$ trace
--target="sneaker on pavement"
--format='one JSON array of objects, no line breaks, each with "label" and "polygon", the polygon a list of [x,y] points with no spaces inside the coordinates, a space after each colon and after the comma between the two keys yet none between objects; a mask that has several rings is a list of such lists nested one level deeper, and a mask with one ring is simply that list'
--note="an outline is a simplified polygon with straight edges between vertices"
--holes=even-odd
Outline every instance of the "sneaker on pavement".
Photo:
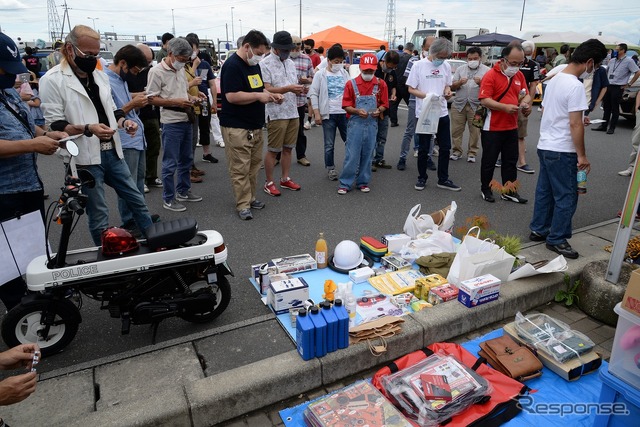
[{"label": "sneaker on pavement", "polygon": [[461,191],[461,187],[458,186],[454,184],[451,180],[448,180],[443,182],[439,182],[437,185],[438,188],[445,189],[452,191]]},{"label": "sneaker on pavement", "polygon": [[161,219],[159,214],[151,214],[150,216],[153,224],[154,223],[160,222]]},{"label": "sneaker on pavement", "polygon": [[266,182],[263,188],[264,192],[272,196],[276,197],[281,195],[281,193],[276,187],[273,181],[268,181],[270,182]]},{"label": "sneaker on pavement", "polygon": [[439,156],[439,150],[438,146],[434,146],[433,149],[432,156],[437,157]]},{"label": "sneaker on pavement", "polygon": [[523,164],[525,165],[518,166],[516,167],[518,171],[529,174],[534,174],[535,172],[536,171],[527,164]]},{"label": "sneaker on pavement", "polygon": [[311,126],[310,122],[309,121],[305,121],[304,125],[303,126],[305,130],[310,130]]},{"label": "sneaker on pavement", "polygon": [[255,209],[259,210],[263,209],[266,205],[264,202],[257,200],[255,200],[250,203],[250,205],[251,209]]},{"label": "sneaker on pavement", "polygon": [[162,182],[160,178],[156,178],[153,182],[154,183],[149,184],[150,187],[162,188],[163,187]]},{"label": "sneaker on pavement", "polygon": [[495,167],[501,167],[502,165],[501,159],[498,159],[495,164]]},{"label": "sneaker on pavement", "polygon": [[193,183],[201,183],[203,182],[203,178],[199,176],[197,176],[193,174],[191,174],[190,177],[190,182]]},{"label": "sneaker on pavement", "polygon": [[494,203],[495,201],[495,199],[491,190],[481,190],[482,199],[490,203]]},{"label": "sneaker on pavement", "polygon": [[462,157],[459,155],[455,154],[451,154],[450,156],[450,160],[452,160],[456,161],[460,159]]},{"label": "sneaker on pavement", "polygon": [[372,163],[371,167],[371,171],[374,172],[378,171],[377,170],[377,167],[375,163]]},{"label": "sneaker on pavement", "polygon": [[203,155],[202,160],[205,162],[214,163],[218,163],[219,161],[219,160],[210,154],[205,154],[207,155]]},{"label": "sneaker on pavement", "polygon": [[359,190],[364,193],[366,193],[370,192],[370,188],[366,185],[361,185],[360,187],[359,185]]},{"label": "sneaker on pavement", "polygon": [[418,155],[418,150],[414,150],[413,158],[414,157],[416,157],[417,159]]},{"label": "sneaker on pavement", "polygon": [[297,160],[298,163],[304,166],[310,166],[311,164],[309,160],[305,157],[304,157]]},{"label": "sneaker on pavement", "polygon": [[343,195],[347,194],[348,190],[347,188],[343,187],[339,187],[337,191],[337,192],[339,195]]},{"label": "sneaker on pavement", "polygon": [[529,201],[528,200],[523,198],[516,192],[512,192],[510,193],[502,194],[500,199],[507,201],[511,201],[515,203],[525,204]]},{"label": "sneaker on pavement", "polygon": [[187,193],[183,194],[177,193],[175,198],[179,201],[188,202],[198,202],[202,201],[202,197],[194,194],[189,190]]},{"label": "sneaker on pavement", "polygon": [[418,178],[418,179],[415,185],[414,184],[414,189],[421,191],[425,189],[426,185],[426,179],[420,178]]},{"label": "sneaker on pavement", "polygon": [[186,207],[178,202],[178,201],[174,199],[168,202],[166,201],[163,202],[163,207],[168,210],[176,212],[181,212],[186,210]]},{"label": "sneaker on pavement", "polygon": [[559,254],[567,258],[572,259],[576,259],[579,257],[579,253],[572,248],[568,242],[567,242],[556,245],[554,245],[547,243],[546,248]]},{"label": "sneaker on pavement", "polygon": [[468,156],[467,161],[467,162],[472,163],[476,163],[476,157],[474,156]]},{"label": "sneaker on pavement", "polygon": [[392,166],[388,164],[386,164],[385,160],[382,160],[374,162],[374,164],[377,168],[386,169],[392,169]]},{"label": "sneaker on pavement", "polygon": [[546,241],[546,236],[534,231],[531,231],[529,236],[529,240],[531,241],[538,242]]},{"label": "sneaker on pavement", "polygon": [[427,162],[427,169],[432,171],[436,171],[437,170],[437,166],[436,165],[433,161],[434,160],[428,159]]},{"label": "sneaker on pavement", "polygon": [[301,186],[293,181],[289,178],[287,177],[285,180],[281,179],[280,182],[280,187],[289,189],[293,191],[297,191],[301,189]]},{"label": "sneaker on pavement", "polygon": [[145,183],[144,185],[144,193],[148,193],[150,192],[149,188]]},{"label": "sneaker on pavement", "polygon": [[216,145],[222,148],[226,147],[225,146],[225,142],[222,140],[216,142]]},{"label": "sneaker on pavement", "polygon": [[406,161],[404,160],[400,160],[397,165],[397,169],[401,171],[404,171],[406,168]]},{"label": "sneaker on pavement", "polygon": [[618,172],[618,175],[623,176],[631,176],[633,172],[633,169],[631,168],[629,168]]},{"label": "sneaker on pavement", "polygon": [[338,175],[336,170],[334,169],[330,169],[328,172],[328,176],[329,180],[334,181],[335,181],[338,179]]},{"label": "sneaker on pavement", "polygon": [[238,210],[238,214],[241,220],[249,220],[253,219],[253,217],[250,209],[243,209],[239,211]]}]

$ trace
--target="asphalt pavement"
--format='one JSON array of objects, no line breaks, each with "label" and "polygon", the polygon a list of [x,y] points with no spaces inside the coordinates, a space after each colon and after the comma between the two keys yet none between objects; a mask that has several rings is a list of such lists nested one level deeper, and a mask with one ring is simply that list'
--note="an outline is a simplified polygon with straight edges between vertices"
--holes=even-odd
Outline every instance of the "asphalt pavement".
[{"label": "asphalt pavement", "polygon": [[[207,367],[212,372],[222,366],[226,369],[259,360],[291,349],[291,342],[270,319],[271,314],[248,281],[250,266],[276,257],[312,252],[319,232],[324,232],[331,251],[340,240],[349,239],[357,241],[363,234],[378,237],[387,233],[400,232],[410,208],[421,202],[424,213],[441,209],[455,199],[457,203],[456,225],[462,225],[467,217],[485,214],[496,231],[520,236],[526,241],[533,205],[533,196],[537,175],[518,174],[522,184],[521,195],[531,200],[525,206],[499,200],[490,205],[480,198],[479,163],[472,164],[462,160],[450,161],[450,178],[463,189],[458,193],[436,188],[435,173],[430,171],[426,189],[420,193],[413,188],[417,176],[415,160],[410,156],[406,171],[395,170],[407,111],[400,109],[400,127],[390,128],[384,159],[395,168],[373,172],[370,193],[351,192],[346,195],[337,195],[337,183],[328,180],[323,163],[322,129],[317,126],[306,132],[308,140],[307,158],[312,162],[310,168],[293,163],[290,176],[303,187],[300,192],[284,191],[281,197],[274,198],[260,191],[264,178],[263,171],[259,176],[259,198],[267,203],[266,209],[255,212],[253,221],[241,221],[236,214],[222,147],[213,147],[213,155],[221,160],[218,164],[202,163],[200,147],[196,152],[197,166],[207,172],[204,183],[193,185],[192,191],[204,197],[202,202],[189,204],[187,212],[175,213],[162,209],[161,189],[152,188],[146,196],[151,211],[169,219],[188,215],[197,218],[200,229],[216,229],[223,235],[229,249],[229,263],[235,274],[231,279],[232,301],[226,311],[211,324],[196,325],[176,319],[164,321],[159,327],[156,345],[151,345],[151,332],[148,326],[133,326],[129,335],[120,335],[120,321],[109,317],[108,312],[99,309],[99,303],[85,298],[82,310],[83,320],[76,338],[64,351],[43,361],[40,368],[41,373],[73,371],[79,366],[91,367],[178,344],[191,342],[199,337],[215,337],[207,347],[217,362]],[[573,225],[575,229],[612,219],[623,203],[630,178],[618,176],[616,172],[627,167],[632,125],[622,117],[614,135],[587,130],[587,153],[592,165],[587,194],[581,197]],[[54,156],[39,156],[39,171],[51,200],[57,197],[62,181],[62,162]],[[537,171],[538,163],[535,149],[541,113],[534,108],[529,124],[527,161]],[[269,347],[252,343],[250,337],[237,335],[239,331],[250,330],[252,325],[261,325],[264,334],[271,334]],[[71,244],[73,249],[91,245],[86,223],[83,218],[75,230]],[[344,145],[338,136],[336,143],[336,163],[339,171],[344,157]],[[115,197],[110,194],[111,223],[117,225],[119,221]],[[50,238],[55,247],[59,230],[53,223]],[[280,170],[276,168],[275,178],[279,178]]]}]

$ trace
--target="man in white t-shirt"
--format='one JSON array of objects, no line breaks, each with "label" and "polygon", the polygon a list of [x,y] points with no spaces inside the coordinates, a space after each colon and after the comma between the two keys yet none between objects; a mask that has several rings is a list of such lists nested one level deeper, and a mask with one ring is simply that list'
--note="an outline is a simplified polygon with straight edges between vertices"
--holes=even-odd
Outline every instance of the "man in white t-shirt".
[{"label": "man in white t-shirt", "polygon": [[[452,54],[452,44],[448,39],[439,38],[434,41],[429,49],[429,57],[415,62],[411,69],[406,83],[410,94],[416,97],[415,117],[419,118],[424,104],[423,100],[428,96],[435,95],[440,96],[441,111],[436,136],[440,147],[437,172],[438,178],[437,187],[453,191],[458,191],[462,189],[449,179],[448,171],[451,143],[450,121],[447,106],[447,101],[452,95],[451,87],[452,81],[451,66],[444,60]],[[420,192],[425,189],[427,178],[427,171],[428,153],[432,135],[419,134],[418,167],[419,176],[414,188]]]},{"label": "man in white t-shirt", "polygon": [[576,209],[578,200],[576,175],[579,170],[589,173],[590,163],[586,156],[584,140],[584,126],[589,124],[589,119],[583,115],[588,108],[584,87],[578,78],[584,78],[600,66],[607,53],[605,46],[596,39],[590,39],[577,47],[572,56],[567,67],[549,82],[543,102],[544,110],[540,127],[540,137],[537,148],[540,165],[540,173],[537,183],[533,216],[530,226],[530,241],[546,241],[547,248],[568,258],[576,259],[579,255],[566,240],[572,237],[571,221]]}]

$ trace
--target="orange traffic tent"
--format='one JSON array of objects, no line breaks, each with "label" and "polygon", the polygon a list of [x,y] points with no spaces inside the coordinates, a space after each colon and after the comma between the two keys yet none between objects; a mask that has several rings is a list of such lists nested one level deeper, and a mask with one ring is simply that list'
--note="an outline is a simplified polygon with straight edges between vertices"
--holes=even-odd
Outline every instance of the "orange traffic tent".
[{"label": "orange traffic tent", "polygon": [[348,29],[341,26],[337,26],[309,35],[303,39],[310,38],[314,40],[316,48],[321,46],[327,49],[339,42],[345,50],[378,50],[382,44],[388,49],[388,42],[367,36]]}]

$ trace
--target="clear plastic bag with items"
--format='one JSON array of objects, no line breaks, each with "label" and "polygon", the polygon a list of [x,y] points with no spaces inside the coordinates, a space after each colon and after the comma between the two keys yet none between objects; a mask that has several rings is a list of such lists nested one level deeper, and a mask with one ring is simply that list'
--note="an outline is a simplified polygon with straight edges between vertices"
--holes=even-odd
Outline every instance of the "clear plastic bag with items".
[{"label": "clear plastic bag with items", "polygon": [[[453,416],[463,411],[473,404],[483,402],[488,400],[492,391],[491,385],[481,376],[452,357],[443,353],[436,353],[413,365],[390,375],[381,378],[381,382],[392,402],[406,417],[420,426],[427,427],[436,426]],[[442,398],[433,398],[435,389]]]}]

